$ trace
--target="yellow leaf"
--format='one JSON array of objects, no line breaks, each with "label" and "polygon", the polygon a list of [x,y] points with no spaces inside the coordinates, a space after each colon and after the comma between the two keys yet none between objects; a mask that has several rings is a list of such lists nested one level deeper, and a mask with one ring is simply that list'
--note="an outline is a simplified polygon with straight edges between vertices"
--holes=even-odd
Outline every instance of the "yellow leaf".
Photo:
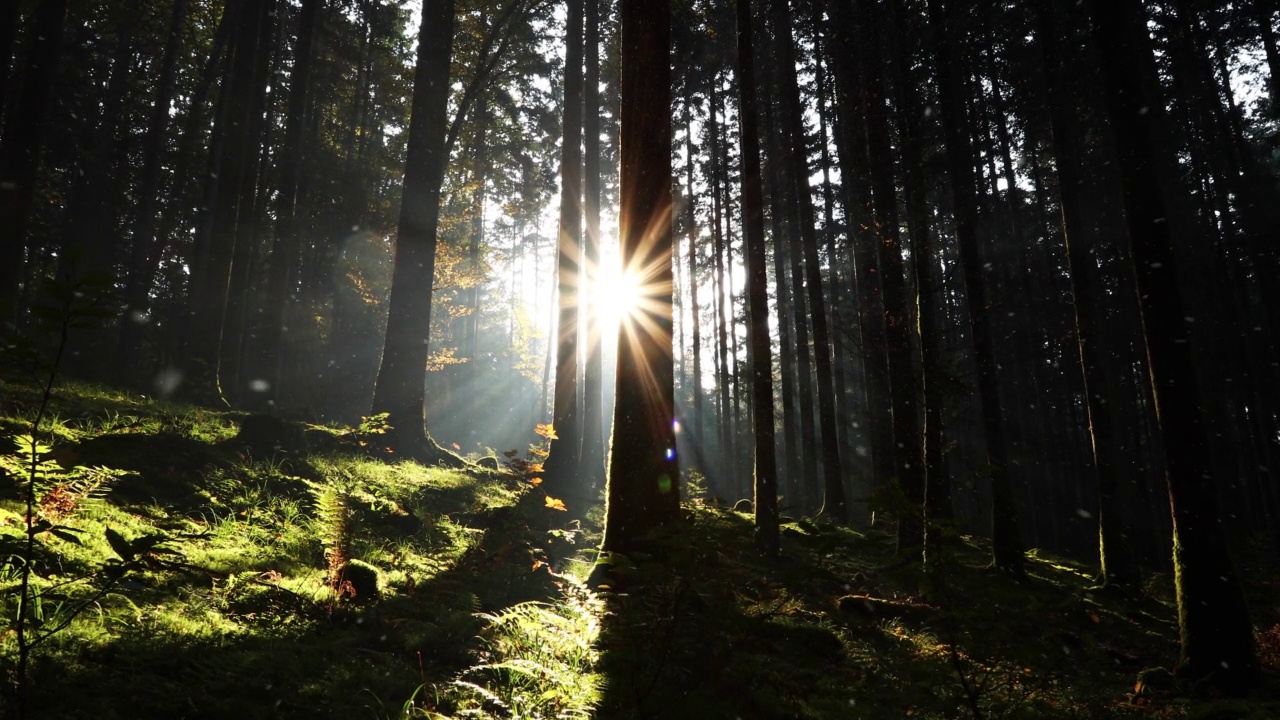
[{"label": "yellow leaf", "polygon": [[536,487],[542,483],[542,478],[538,477],[534,477],[529,479],[530,484]]},{"label": "yellow leaf", "polygon": [[545,506],[548,508],[563,511],[567,511],[567,506],[560,500],[547,495],[545,502]]}]

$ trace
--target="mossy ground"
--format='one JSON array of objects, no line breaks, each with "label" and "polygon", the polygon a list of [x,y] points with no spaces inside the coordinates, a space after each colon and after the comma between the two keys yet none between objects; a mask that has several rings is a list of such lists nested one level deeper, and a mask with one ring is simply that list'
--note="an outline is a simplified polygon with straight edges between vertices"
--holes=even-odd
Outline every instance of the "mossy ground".
[{"label": "mossy ground", "polygon": [[[599,517],[575,519],[548,506],[546,494],[521,476],[479,468],[451,472],[370,453],[377,443],[351,429],[299,425],[307,447],[264,451],[239,435],[246,415],[164,403],[97,387],[70,384],[57,388],[42,438],[50,448],[45,489],[60,487],[67,497],[43,509],[81,537],[79,545],[44,534],[36,561],[44,627],[54,627],[66,608],[102,594],[35,651],[30,716],[67,718],[204,717],[314,717],[887,718],[1104,718],[1275,718],[1280,629],[1263,631],[1267,685],[1245,702],[1205,697],[1151,672],[1139,689],[1140,672],[1177,662],[1176,631],[1166,578],[1155,578],[1136,598],[1091,591],[1087,567],[1033,552],[1027,586],[984,569],[984,548],[960,538],[945,552],[945,575],[925,581],[918,565],[898,563],[886,532],[862,533],[803,520],[784,524],[782,557],[764,561],[753,551],[749,516],[687,502],[683,527],[648,554],[609,558],[609,580],[594,592],[583,584],[595,564]],[[32,387],[0,383],[0,448],[9,477],[0,480],[0,542],[21,537],[20,443],[40,403]],[[343,555],[378,569],[378,596],[352,598],[333,586],[330,564],[338,545]],[[17,580],[13,561],[0,559],[1,666],[12,680]],[[105,537],[108,528],[128,540],[164,534],[163,548],[114,581],[103,572],[120,554]],[[1277,586],[1255,581],[1250,587],[1259,628],[1276,627]],[[1246,577],[1274,578],[1257,566]]]}]

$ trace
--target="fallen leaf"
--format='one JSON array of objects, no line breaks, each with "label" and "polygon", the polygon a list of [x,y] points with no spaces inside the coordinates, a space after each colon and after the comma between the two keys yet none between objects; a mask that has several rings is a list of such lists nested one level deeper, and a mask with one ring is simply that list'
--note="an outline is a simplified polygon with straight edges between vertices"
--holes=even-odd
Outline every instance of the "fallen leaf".
[{"label": "fallen leaf", "polygon": [[567,506],[560,500],[547,495],[545,502],[545,506],[548,508],[563,511],[567,511]]},{"label": "fallen leaf", "polygon": [[530,484],[536,487],[542,483],[542,478],[538,477],[534,477],[529,479]]}]

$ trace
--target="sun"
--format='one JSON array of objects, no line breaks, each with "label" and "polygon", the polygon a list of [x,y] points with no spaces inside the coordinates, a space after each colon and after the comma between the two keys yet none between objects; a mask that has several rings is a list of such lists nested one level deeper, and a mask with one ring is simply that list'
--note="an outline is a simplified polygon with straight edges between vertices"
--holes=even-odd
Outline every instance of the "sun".
[{"label": "sun", "polygon": [[632,316],[639,308],[643,298],[642,281],[633,273],[623,271],[614,262],[601,266],[601,274],[592,299],[601,328],[601,333],[607,337],[615,336],[623,320]]}]

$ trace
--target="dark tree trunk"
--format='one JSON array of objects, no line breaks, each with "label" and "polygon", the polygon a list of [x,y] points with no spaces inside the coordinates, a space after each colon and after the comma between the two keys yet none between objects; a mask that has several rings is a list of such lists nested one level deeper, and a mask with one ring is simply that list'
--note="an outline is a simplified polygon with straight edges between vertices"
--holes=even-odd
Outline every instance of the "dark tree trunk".
[{"label": "dark tree trunk", "polygon": [[700,307],[698,299],[697,234],[694,182],[693,135],[691,119],[691,102],[687,97],[684,107],[684,123],[686,131],[686,170],[687,202],[688,271],[690,294],[690,315],[692,322],[692,355],[693,377],[692,384],[693,414],[690,422],[697,465],[704,473],[708,472],[704,460],[703,429],[702,366],[701,357],[702,349]]},{"label": "dark tree trunk", "polygon": [[219,365],[224,344],[228,295],[235,267],[235,251],[241,210],[248,216],[249,207],[240,205],[245,198],[244,187],[253,185],[256,174],[257,154],[254,147],[254,117],[258,60],[260,54],[268,52],[261,42],[270,4],[245,4],[240,5],[232,34],[231,67],[220,93],[220,107],[205,193],[210,202],[201,204],[211,208],[203,223],[193,258],[190,303],[192,321],[188,329],[191,365],[187,374],[194,378],[196,393],[214,392],[221,398]]},{"label": "dark tree trunk", "polygon": [[268,275],[266,302],[268,313],[263,341],[263,368],[272,380],[270,393],[277,401],[284,396],[284,385],[295,378],[285,372],[285,362],[289,348],[288,314],[297,280],[297,264],[299,248],[299,230],[297,221],[306,130],[306,109],[309,101],[313,59],[312,49],[322,0],[303,0],[302,4],[285,120],[285,138],[279,161],[279,186],[276,204],[276,224]]},{"label": "dark tree trunk", "polygon": [[1152,391],[1167,460],[1166,477],[1173,519],[1174,563],[1182,655],[1179,672],[1197,680],[1206,679],[1223,693],[1242,694],[1260,681],[1248,608],[1232,563],[1219,512],[1194,362],[1188,338],[1185,307],[1177,275],[1165,195],[1169,181],[1160,171],[1159,155],[1171,152],[1159,142],[1155,126],[1164,110],[1160,98],[1149,97],[1140,81],[1152,60],[1141,33],[1146,33],[1144,11],[1138,0],[1090,0],[1088,4],[1093,21],[1119,161],[1123,199],[1132,247],[1132,260],[1144,327]]},{"label": "dark tree trunk", "polygon": [[921,431],[925,449],[921,474],[924,478],[926,527],[924,557],[927,563],[931,548],[936,550],[943,534],[936,523],[951,520],[949,481],[942,463],[942,441],[943,395],[940,382],[943,368],[941,329],[946,321],[939,316],[943,293],[932,236],[922,144],[922,121],[925,116],[915,89],[923,84],[914,70],[910,50],[913,37],[906,27],[898,0],[888,0],[887,29],[895,40],[893,53],[888,59],[891,64],[899,142],[903,168],[903,190],[919,316],[918,321],[920,349],[918,383],[920,398],[924,408],[924,426]]},{"label": "dark tree trunk", "polygon": [[898,553],[913,552],[923,544],[924,454],[919,392],[913,355],[914,342],[909,309],[919,301],[908,293],[901,247],[888,113],[883,80],[883,59],[878,50],[881,25],[873,15],[874,9],[864,0],[860,19],[862,39],[867,52],[863,57],[862,69],[863,93],[874,200],[874,230],[879,242],[879,264],[883,296],[883,312],[892,414],[893,441],[896,448],[896,479],[902,495],[898,500]]},{"label": "dark tree trunk", "polygon": [[248,398],[260,398],[265,395],[260,384],[251,382],[245,372],[245,347],[254,343],[248,315],[250,306],[249,297],[253,277],[257,274],[257,262],[263,214],[262,202],[265,198],[264,179],[269,159],[266,149],[269,129],[273,124],[266,115],[273,115],[273,105],[266,101],[279,45],[276,29],[276,0],[261,0],[258,4],[260,15],[251,86],[252,97],[244,123],[244,144],[240,163],[243,173],[235,180],[238,197],[230,200],[234,213],[223,230],[234,233],[231,272],[224,301],[217,379],[219,388],[232,403],[240,404]]},{"label": "dark tree trunk", "polygon": [[[783,453],[785,465],[785,497],[798,510],[802,509],[803,493],[799,490],[802,479],[802,454],[797,436],[796,360],[791,311],[791,289],[787,274],[780,183],[777,158],[773,143],[774,125],[767,102],[762,102],[759,116],[764,126],[769,148],[765,169],[769,187],[771,232],[773,243],[773,269],[777,296],[776,300],[780,343],[779,356],[781,380],[782,415],[779,419],[783,433]],[[761,84],[758,88],[762,97],[768,96],[767,86]]]},{"label": "dark tree trunk", "polygon": [[554,493],[578,495],[582,437],[578,406],[578,348],[581,268],[582,127],[583,55],[583,0],[567,0],[566,55],[564,78],[564,101],[558,255],[559,304],[553,422],[557,439],[552,442],[551,451],[545,465],[548,490]]},{"label": "dark tree trunk", "polygon": [[[601,185],[600,104],[599,89],[600,63],[600,23],[599,0],[586,0],[585,27],[584,148],[584,190],[586,282],[590,293],[600,293],[600,219]],[[603,373],[601,345],[602,339],[599,313],[597,308],[588,313],[586,332],[587,344],[584,383],[582,466],[586,481],[594,488],[602,487],[605,471]]]},{"label": "dark tree trunk", "polygon": [[791,29],[791,15],[787,0],[770,0],[778,59],[782,67],[779,90],[782,101],[784,150],[796,199],[796,219],[799,231],[800,251],[803,255],[808,304],[813,324],[813,351],[817,385],[817,397],[820,420],[824,502],[820,506],[840,523],[848,523],[848,512],[845,501],[839,451],[839,439],[836,423],[835,394],[826,304],[822,289],[821,271],[819,265],[813,202],[808,180],[808,157],[796,71],[794,42]]},{"label": "dark tree trunk", "polygon": [[[834,218],[834,191],[831,179],[832,160],[828,143],[829,131],[828,80],[822,57],[821,35],[822,22],[820,17],[815,17],[815,77],[818,101],[819,140],[824,212],[823,238],[829,266],[825,289],[831,299],[830,324],[836,329],[830,334],[833,359],[834,398],[838,443],[843,474],[847,474],[853,465],[852,456],[851,434],[853,419],[850,410],[848,385],[849,367],[847,339],[841,330],[840,316],[846,305],[844,282],[840,270],[841,262],[836,240],[837,230]],[[815,14],[821,10],[815,6]]]},{"label": "dark tree trunk", "polygon": [[758,133],[756,114],[749,109],[756,107],[756,97],[750,0],[736,0],[737,33],[737,68],[740,107],[747,110],[740,114],[741,184],[745,247],[748,343],[752,354],[751,370],[752,378],[754,457],[754,505],[757,548],[764,554],[772,556],[778,553],[778,506],[773,407],[772,362],[768,322],[767,273],[763,219],[763,204]]},{"label": "dark tree trunk", "polygon": [[11,85],[10,83],[12,62],[19,23],[20,2],[8,2],[0,12],[0,118],[6,117],[9,105]]},{"label": "dark tree trunk", "polygon": [[143,146],[143,164],[137,192],[139,203],[124,290],[125,313],[120,321],[120,335],[113,361],[113,377],[135,383],[140,380],[137,351],[148,312],[150,284],[147,268],[156,244],[156,223],[161,181],[161,158],[167,137],[170,117],[170,106],[175,84],[178,57],[186,14],[187,0],[175,0],[163,57],[160,76]]},{"label": "dark tree trunk", "polygon": [[832,56],[837,92],[837,108],[840,130],[838,146],[847,217],[856,273],[856,305],[867,412],[864,423],[873,469],[870,490],[878,489],[895,477],[895,452],[881,268],[876,234],[872,231],[876,221],[874,216],[867,129],[868,116],[862,110],[867,104],[864,66],[875,53],[862,51],[863,38],[859,37],[852,0],[839,0],[832,4]]},{"label": "dark tree trunk", "polygon": [[949,179],[954,200],[955,228],[970,315],[971,332],[978,369],[978,385],[992,491],[992,546],[995,568],[1019,577],[1024,575],[1024,552],[1017,522],[1017,514],[1008,467],[1004,420],[999,398],[995,348],[982,262],[978,249],[977,189],[974,185],[974,160],[963,102],[963,64],[953,43],[949,7],[938,0],[929,0],[929,13],[939,75],[939,91]]},{"label": "dark tree trunk", "polygon": [[603,547],[607,552],[635,549],[654,528],[674,525],[679,519],[678,465],[675,453],[672,336],[671,126],[669,113],[671,93],[669,0],[621,0],[620,235],[623,269],[639,274],[641,300],[640,307],[619,334],[613,430],[607,485],[607,503]]},{"label": "dark tree trunk", "polygon": [[723,152],[719,136],[721,127],[718,117],[721,103],[715,86],[719,77],[713,77],[709,89],[709,116],[708,121],[710,141],[713,224],[712,230],[713,248],[714,286],[717,360],[716,385],[718,393],[719,473],[723,487],[736,491],[736,475],[732,470],[733,464],[732,437],[728,415],[730,396],[730,378],[728,361],[727,322],[725,310],[724,218],[723,195],[722,190],[724,170]]},{"label": "dark tree trunk", "polygon": [[[789,479],[797,491],[792,503],[804,512],[817,512],[819,496],[817,442],[813,403],[812,368],[809,353],[810,343],[799,235],[796,225],[796,181],[792,179],[785,120],[780,110],[780,79],[777,65],[770,63],[765,84],[760,87],[761,101],[770,117],[766,127],[771,194],[775,197],[774,207],[779,232],[774,237],[775,254],[787,269],[785,282],[779,271],[778,298],[779,312],[787,311],[791,338],[784,338],[783,370],[787,368],[786,354],[790,354],[792,373],[789,382],[794,383],[795,413],[788,418],[798,418],[799,442],[795,447],[797,475],[789,474]],[[777,53],[777,37],[770,46]]]},{"label": "dark tree trunk", "polygon": [[34,12],[31,31],[32,40],[20,95],[10,124],[6,124],[0,147],[0,276],[0,329],[9,324],[16,326],[19,320],[19,301],[29,220],[44,138],[44,128],[59,60],[67,10],[67,0],[42,0]]},{"label": "dark tree trunk", "polygon": [[1082,130],[1076,116],[1079,104],[1069,87],[1058,38],[1061,27],[1050,4],[1039,4],[1036,8],[1046,80],[1053,143],[1062,211],[1063,238],[1067,252],[1077,345],[1085,397],[1086,429],[1090,443],[1092,466],[1098,488],[1098,515],[1100,579],[1104,585],[1134,587],[1139,578],[1137,566],[1120,512],[1119,488],[1120,472],[1125,466],[1124,449],[1118,446],[1113,416],[1118,410],[1115,403],[1108,403],[1104,391],[1108,383],[1104,374],[1109,359],[1099,325],[1104,315],[1100,303],[1105,293],[1097,267],[1093,232],[1079,193],[1084,182],[1080,158],[1084,153]]},{"label": "dark tree trunk", "polygon": [[398,454],[458,465],[459,459],[435,445],[427,431],[424,387],[440,205],[440,195],[447,159],[444,148],[450,85],[448,81],[453,39],[454,0],[425,0],[423,6],[408,144],[385,343],[372,404],[373,413],[386,413],[393,428],[388,438]]}]

